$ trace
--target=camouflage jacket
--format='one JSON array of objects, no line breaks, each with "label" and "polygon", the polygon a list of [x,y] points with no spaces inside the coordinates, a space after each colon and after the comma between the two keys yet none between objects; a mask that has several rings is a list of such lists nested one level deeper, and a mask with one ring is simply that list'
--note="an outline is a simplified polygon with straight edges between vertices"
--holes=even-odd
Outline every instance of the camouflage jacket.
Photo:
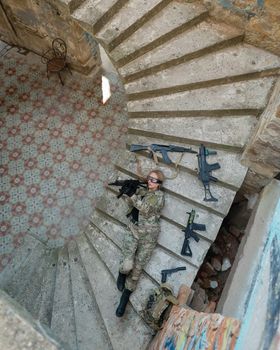
[{"label": "camouflage jacket", "polygon": [[133,207],[139,210],[138,222],[138,226],[159,226],[160,212],[164,205],[164,194],[161,190],[151,191],[145,188],[139,188],[136,193],[131,197],[124,196],[126,201],[130,207],[129,212],[131,211]]}]

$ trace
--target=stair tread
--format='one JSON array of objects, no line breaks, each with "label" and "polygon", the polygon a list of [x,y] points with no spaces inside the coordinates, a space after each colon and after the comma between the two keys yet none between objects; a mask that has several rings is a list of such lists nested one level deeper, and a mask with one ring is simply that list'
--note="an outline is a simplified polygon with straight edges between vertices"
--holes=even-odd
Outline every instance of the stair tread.
[{"label": "stair tread", "polygon": [[35,246],[36,249],[33,248],[31,253],[30,253],[22,266],[12,275],[10,277],[9,281],[4,285],[3,290],[13,298],[16,298],[29,282],[29,280],[36,271],[43,263],[44,259],[43,258],[46,250],[46,246],[40,244]]},{"label": "stair tread", "polygon": [[44,277],[48,270],[51,266],[56,260],[56,250],[47,250],[42,257],[40,264],[36,264],[36,268],[29,278],[25,275],[27,282],[25,286],[16,297],[16,299],[24,308],[30,312],[35,319],[36,319],[39,312],[43,292],[43,288],[46,287],[43,283]]},{"label": "stair tread", "polygon": [[131,0],[125,4],[120,11],[116,13],[109,23],[108,23],[97,33],[96,37],[106,45],[108,45],[114,41],[138,21],[148,15],[148,13],[161,3],[167,1],[157,0]]},{"label": "stair tread", "polygon": [[0,274],[0,289],[4,289],[5,286],[12,277],[12,276],[16,274],[18,270],[24,266],[32,253],[32,252],[37,250],[37,247],[41,249],[45,249],[45,246],[39,241],[35,238],[30,235],[27,234],[24,238],[24,240],[22,244],[17,248],[13,250],[12,255],[12,259],[9,263]]},{"label": "stair tread", "polygon": [[125,316],[121,318],[117,318],[115,315],[115,311],[119,302],[120,294],[111,275],[107,270],[104,264],[100,259],[97,254],[89,245],[84,234],[77,239],[77,242],[82,260],[86,270],[97,303],[112,344],[113,348],[127,350],[133,349],[138,350],[146,348],[146,347],[151,339],[151,332],[144,322],[128,304]]},{"label": "stair tread", "polygon": [[117,5],[120,0],[86,0],[81,6],[72,13],[71,17],[72,17],[80,22],[86,26],[86,28],[93,30],[94,27],[102,18],[112,7]]},{"label": "stair tread", "polygon": [[140,100],[130,101],[127,104],[129,112],[149,112],[188,111],[215,110],[213,111],[232,109],[242,110],[251,109],[261,109],[265,107],[267,100],[267,96],[271,89],[276,79],[271,77],[269,78],[265,78],[227,84],[212,87],[196,89],[196,90],[174,93],[174,94],[148,98]]},{"label": "stair tread", "polygon": [[202,57],[161,71],[139,79],[125,85],[127,94],[139,94],[139,96],[151,94],[155,91],[162,89],[171,89],[172,92],[176,87],[193,84],[194,86],[198,83],[202,84],[208,81],[219,79],[223,79],[226,81],[232,77],[254,73],[258,72],[262,72],[273,69],[280,68],[280,57],[266,52],[250,45],[240,44],[233,47],[223,49],[217,52],[211,53]]},{"label": "stair tread", "polygon": [[[203,5],[196,4],[198,5],[182,2],[173,2],[162,10],[154,17],[147,22],[127,39],[114,49],[111,53],[112,59],[117,62],[129,55],[143,48],[147,45],[159,39],[164,35],[178,28],[197,17],[203,14],[206,14],[206,10]],[[163,42],[158,42],[159,46]],[[153,47],[155,47],[154,43]]]},{"label": "stair tread", "polygon": [[[182,140],[192,141],[198,145],[204,142],[214,146],[229,148],[242,149],[252,134],[257,123],[257,119],[251,115],[243,115],[245,116],[219,117],[196,117],[180,118],[182,117],[158,118],[133,118],[129,120],[129,130],[134,133],[143,134],[147,133],[159,137],[160,135],[172,137],[175,139],[179,138]],[[208,160],[215,159],[212,155]],[[189,158],[195,156],[189,154]]]},{"label": "stair tread", "polygon": [[[225,216],[229,210],[233,199],[235,195],[235,191],[218,185],[217,183],[211,183],[211,193],[219,200],[216,202],[207,202],[203,201],[204,195],[204,189],[202,184],[197,177],[191,174],[186,175],[185,173],[179,172],[178,176],[174,179],[165,179],[164,187],[167,192],[172,192],[180,197],[193,201],[216,213],[221,216]],[[117,164],[119,169],[130,174],[137,174],[137,166],[135,154],[126,150],[126,154],[121,158]],[[146,173],[155,168],[155,164],[153,160],[145,157],[140,156],[138,157],[143,174]],[[163,172],[168,178],[174,173],[173,169],[160,164],[156,167],[163,171]],[[212,172],[213,176],[219,177],[219,170]]]},{"label": "stair tread", "polygon": [[157,47],[138,58],[120,68],[119,71],[120,75],[124,78],[136,73],[165,63],[169,61],[189,55],[204,49],[218,44],[222,42],[239,36],[242,34],[240,30],[229,26],[225,24],[217,23],[209,21],[205,21],[179,35],[167,42]]},{"label": "stair tread", "polygon": [[[149,263],[145,266],[144,271],[153,279],[159,284],[161,281],[161,276],[160,271],[164,269],[180,266],[185,266],[187,267],[186,271],[182,271],[175,276],[170,278],[170,283],[172,283],[175,293],[177,293],[181,284],[185,283],[189,286],[191,286],[196,275],[198,270],[196,267],[188,263],[186,259],[190,260],[189,258],[183,259],[185,258],[181,256],[177,256],[171,252],[168,252],[159,246],[157,246],[154,250]],[[121,249],[123,237],[125,233],[124,227],[114,222],[106,217],[102,217],[99,213],[95,212],[92,217],[92,223],[100,230]],[[206,255],[207,250],[200,249],[200,245],[195,248],[201,251],[201,257],[205,253]],[[193,249],[194,259],[196,259],[195,252]]]},{"label": "stair tread", "polygon": [[41,293],[41,297],[39,301],[40,303],[40,307],[38,311],[37,317],[39,319],[40,323],[45,324],[49,327],[51,326],[52,311],[54,294],[55,289],[56,275],[58,260],[58,256],[59,248],[54,251],[53,263],[50,265],[43,278]]},{"label": "stair tread", "polygon": [[[93,225],[89,225],[85,233],[93,246],[97,251],[99,256],[103,261],[114,277],[115,282],[116,282],[119,270],[119,263],[121,255],[121,250],[110,240],[109,240],[105,234]],[[139,314],[144,308],[149,294],[149,291],[157,286],[157,284],[150,280],[146,275],[142,274],[138,283],[137,288],[130,298],[130,302]]]},{"label": "stair tread", "polygon": [[72,350],[77,348],[76,330],[75,319],[73,304],[70,272],[69,265],[69,260],[67,246],[62,247],[59,252],[55,287],[52,314],[51,324],[51,328],[55,335],[64,342],[68,344]]},{"label": "stair tread", "polygon": [[[231,152],[227,150],[220,149],[221,145],[216,146],[220,148],[215,149],[214,145],[208,145],[208,140],[203,138],[197,140],[204,143],[208,149],[217,151],[217,155],[212,155],[206,158],[209,164],[218,162],[221,167],[219,170],[219,181],[238,188],[242,185],[244,178],[247,172],[247,168],[240,163],[241,154],[239,153]],[[186,147],[198,151],[199,145],[195,142],[184,142],[168,141],[163,138],[149,137],[142,136],[143,126],[146,121],[142,119],[141,128],[131,128],[132,134],[127,134],[127,142],[130,146],[131,144],[150,145],[151,143],[167,145],[171,144],[173,145]],[[182,168],[190,170],[197,173],[198,164],[196,155],[187,153],[182,158],[179,164]],[[180,158],[180,154],[175,152],[169,152],[168,155],[174,164],[176,164]],[[178,130],[185,124],[186,120],[182,119],[181,123],[179,123],[180,127]],[[160,152],[157,152],[158,158],[162,160],[162,156]],[[171,122],[177,118],[166,118]],[[129,125],[133,124],[134,119],[130,119]],[[169,132],[169,128],[165,128],[165,136],[167,129]],[[189,135],[183,133],[183,137]],[[178,138],[178,133],[174,137]],[[234,169],[234,172],[231,170]]]},{"label": "stair tread", "polygon": [[82,264],[77,245],[75,241],[70,241],[68,244],[69,260],[70,270],[72,283],[73,299],[76,327],[77,347],[86,350],[93,350],[98,349],[111,350],[112,346],[97,305],[93,295],[93,293]]}]

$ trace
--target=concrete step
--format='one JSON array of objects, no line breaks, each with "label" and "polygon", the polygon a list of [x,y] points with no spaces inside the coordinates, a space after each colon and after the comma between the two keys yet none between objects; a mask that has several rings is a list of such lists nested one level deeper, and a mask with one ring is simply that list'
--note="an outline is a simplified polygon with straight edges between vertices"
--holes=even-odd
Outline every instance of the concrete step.
[{"label": "concrete step", "polygon": [[126,39],[162,9],[162,8],[172,1],[170,0],[130,0],[115,15],[110,22],[105,25],[97,34],[96,36],[105,47],[110,51],[112,50],[123,41]]},{"label": "concrete step", "polygon": [[[202,142],[208,148],[217,151],[217,155],[210,155],[207,160],[209,164],[218,162],[221,167],[219,170],[219,181],[231,186],[237,190],[242,184],[245,176],[247,172],[247,168],[240,163],[241,154],[222,149],[220,144],[213,145],[204,139]],[[127,138],[127,142],[129,149],[131,144],[151,145],[151,143],[168,145],[170,144],[182,147],[191,148],[194,150],[198,151],[199,146],[194,140],[189,140],[189,142],[185,142],[180,138],[182,142],[174,141],[179,139],[176,135],[173,140],[165,140],[166,134],[162,135],[162,137],[158,137],[150,136],[152,137],[143,136],[142,129],[129,128]],[[178,165],[179,169],[197,174],[198,164],[197,158],[195,154],[185,153],[180,161],[181,153],[169,152],[168,155],[172,162],[176,165],[180,159],[179,164]],[[161,153],[157,152],[158,160],[163,162]],[[140,153],[147,156],[151,156],[147,150]],[[133,123],[135,119],[130,119],[129,123]],[[181,125],[179,126],[185,125],[183,120]],[[234,169],[234,172],[231,170]]]},{"label": "concrete step", "polygon": [[15,271],[10,277],[8,281],[2,288],[6,293],[10,295],[10,297],[15,298],[20,295],[20,292],[24,290],[24,288],[28,285],[29,281],[36,272],[36,270],[41,268],[44,263],[44,259],[46,250],[46,246],[42,244],[37,244],[28,255],[24,261],[22,266]]},{"label": "concrete step", "polygon": [[68,252],[67,246],[64,246],[59,252],[55,288],[52,313],[51,328],[56,337],[67,343],[70,349],[77,349],[76,327],[72,292],[72,286],[70,272]]},{"label": "concrete step", "polygon": [[47,274],[49,269],[52,269],[52,265],[57,263],[57,250],[51,250],[47,249],[42,257],[40,263],[36,265],[36,268],[33,272],[29,277],[23,273],[23,277],[27,280],[25,284],[19,291],[15,298],[24,308],[30,312],[35,319],[37,319],[39,314],[43,295],[44,295],[44,288],[48,288],[44,283],[44,279]]},{"label": "concrete step", "polygon": [[115,313],[120,297],[120,293],[117,289],[116,284],[112,276],[96,252],[88,242],[85,235],[81,235],[77,240],[78,245],[83,264],[87,273],[94,295],[110,338],[113,349],[117,350],[119,349],[128,350],[133,349],[138,350],[146,348],[146,347],[151,339],[151,332],[144,322],[137,314],[130,305],[128,305],[125,316],[121,318],[116,318]]},{"label": "concrete step", "polygon": [[[197,272],[197,267],[190,263],[190,259],[186,259],[182,256],[176,255],[172,252],[165,249],[158,245],[155,249],[149,262],[144,269],[144,271],[150,279],[154,281],[159,285],[161,281],[161,270],[181,266],[185,266],[187,267],[186,271],[182,271],[177,274],[172,276],[169,280],[174,289],[175,293],[177,293],[181,284],[184,283],[191,286]],[[95,212],[92,217],[92,223],[101,231],[117,246],[121,249],[123,238],[125,234],[125,228],[120,223],[116,223],[113,218],[104,215],[100,212]]]},{"label": "concrete step", "polygon": [[243,32],[237,29],[221,23],[218,24],[210,20],[206,20],[199,24],[157,47],[129,63],[119,69],[119,72],[126,83],[142,77],[170,67],[173,67],[179,64],[202,56],[206,54],[240,42],[243,38]]},{"label": "concrete step", "polygon": [[[164,186],[165,191],[185,200],[191,202],[196,203],[219,216],[224,217],[229,210],[236,192],[231,189],[220,186],[219,183],[211,183],[211,188],[212,194],[219,200],[216,202],[207,202],[203,201],[204,195],[204,189],[202,184],[197,177],[191,174],[187,174],[183,172],[179,172],[178,176],[174,179],[166,179]],[[127,151],[117,165],[118,169],[124,173],[136,177],[137,169],[136,157],[134,153]],[[151,170],[155,168],[161,169],[167,177],[171,177],[174,173],[173,169],[162,164],[155,165],[154,160],[141,156],[138,157],[143,174],[147,174]],[[219,179],[219,169],[211,174]]]},{"label": "concrete step", "polygon": [[43,324],[45,324],[49,327],[51,327],[52,312],[53,306],[55,287],[56,280],[56,276],[58,261],[58,257],[59,249],[54,250],[53,262],[48,269],[43,277],[41,292],[41,298],[36,302],[40,301],[40,306],[38,309],[38,314],[34,317],[37,319]]},{"label": "concrete step", "polygon": [[43,250],[47,247],[45,245],[31,235],[27,234],[24,238],[23,243],[17,248],[13,250],[12,254],[12,258],[8,265],[4,269],[0,274],[0,288],[3,290],[9,281],[13,276],[17,275],[20,269],[21,268],[26,265],[29,260],[30,262],[30,255],[35,251],[39,250]]},{"label": "concrete step", "polygon": [[68,242],[69,261],[71,276],[74,308],[76,328],[77,344],[77,349],[90,350],[97,350],[102,349],[107,350],[111,350],[112,346],[96,302],[93,293],[80,257],[77,245],[75,241]]},{"label": "concrete step", "polygon": [[79,22],[81,26],[91,33],[97,33],[102,27],[104,25],[113,17],[118,10],[128,2],[128,0],[86,0],[81,6],[72,13],[71,17]]},{"label": "concrete step", "polygon": [[203,6],[199,4],[193,4],[182,2],[173,1],[149,21],[147,22],[140,28],[111,52],[111,57],[118,67],[122,66],[169,40],[206,18],[207,12]]},{"label": "concrete step", "polygon": [[[152,118],[131,118],[129,121],[129,129],[132,134],[141,135],[158,138],[167,138],[171,140],[189,143],[196,145],[195,149],[202,143],[208,144],[212,147],[218,147],[221,149],[241,151],[248,141],[249,137],[251,136],[258,121],[253,115],[246,115],[242,116],[222,117],[190,117],[186,118],[182,117]],[[188,155],[188,158],[195,157],[192,155]],[[214,157],[210,157],[209,160],[213,158]]]},{"label": "concrete step", "polygon": [[166,95],[127,102],[128,110],[131,116],[137,117],[146,116],[167,116],[169,114],[173,116],[194,116],[196,112],[201,116],[205,117],[209,111],[216,116],[222,115],[225,110],[226,114],[234,117],[236,112],[243,115],[255,113],[263,109],[266,105],[269,93],[272,87],[275,82],[275,78],[271,77],[266,78],[226,84],[225,85],[197,89],[195,90],[175,93],[170,95]]},{"label": "concrete step", "polygon": [[[198,245],[195,241],[190,240],[190,245],[193,252],[193,258],[185,257],[180,254],[184,239],[184,234],[181,230],[182,228],[162,218],[160,225],[160,234],[158,240],[159,247],[162,248],[172,254],[177,256],[180,260],[182,259],[197,267],[199,267],[202,263],[206,253],[209,249],[210,243],[203,238],[207,237],[207,233],[203,231],[203,234],[197,233],[202,237]],[[108,219],[115,219],[119,221],[119,223],[124,225],[128,223],[128,221],[125,215],[129,211],[125,201],[121,199],[117,199],[116,194],[108,192],[106,196],[104,196],[100,202],[102,203],[98,208],[101,212],[111,216]],[[94,214],[94,218],[93,223],[97,219],[98,213]],[[116,210],[109,210],[115,205]],[[187,224],[186,216],[185,214],[185,219]],[[108,210],[106,207],[107,204]]]},{"label": "concrete step", "polygon": [[280,57],[266,52],[250,45],[240,44],[239,45],[221,50],[173,67],[161,71],[139,79],[125,85],[126,91],[130,100],[162,95],[163,94],[169,94],[180,91],[189,90],[232,82],[252,79],[252,78],[268,76],[273,74],[275,75],[280,72]]},{"label": "concrete step", "polygon": [[[119,271],[119,263],[121,256],[121,249],[116,245],[101,231],[97,227],[92,224],[90,224],[86,230],[85,234],[92,245],[114,278],[115,284]],[[150,290],[154,289],[157,285],[157,283],[149,278],[144,272],[140,279],[135,292],[130,296],[130,301],[135,310],[139,313],[143,310],[146,304]]]}]

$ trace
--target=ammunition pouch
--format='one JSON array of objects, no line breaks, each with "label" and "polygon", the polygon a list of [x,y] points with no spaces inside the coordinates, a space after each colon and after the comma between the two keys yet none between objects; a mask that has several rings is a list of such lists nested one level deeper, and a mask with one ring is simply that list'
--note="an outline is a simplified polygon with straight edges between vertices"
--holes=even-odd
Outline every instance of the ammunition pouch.
[{"label": "ammunition pouch", "polygon": [[177,305],[179,300],[173,295],[173,291],[171,286],[167,283],[162,283],[159,287],[152,291],[148,298],[146,308],[142,311],[142,315],[146,322],[154,331],[158,331],[162,328],[164,320],[168,318],[170,312],[173,305]]}]

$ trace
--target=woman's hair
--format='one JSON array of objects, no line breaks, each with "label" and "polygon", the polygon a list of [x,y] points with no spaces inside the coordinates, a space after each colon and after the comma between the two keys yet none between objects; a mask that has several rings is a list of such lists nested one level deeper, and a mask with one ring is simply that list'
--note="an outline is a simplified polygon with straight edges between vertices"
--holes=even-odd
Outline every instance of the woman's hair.
[{"label": "woman's hair", "polygon": [[149,176],[153,173],[155,173],[160,181],[161,181],[161,185],[162,184],[165,178],[165,177],[162,171],[160,170],[151,170],[148,174],[147,176]]}]

